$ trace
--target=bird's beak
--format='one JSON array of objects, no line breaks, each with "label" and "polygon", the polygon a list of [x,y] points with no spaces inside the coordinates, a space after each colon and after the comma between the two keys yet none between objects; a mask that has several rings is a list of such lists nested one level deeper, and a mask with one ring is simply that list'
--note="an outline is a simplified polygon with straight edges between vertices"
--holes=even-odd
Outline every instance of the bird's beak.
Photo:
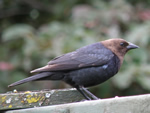
[{"label": "bird's beak", "polygon": [[133,49],[139,48],[140,47],[130,42],[128,42],[129,44],[127,47],[128,50]]}]

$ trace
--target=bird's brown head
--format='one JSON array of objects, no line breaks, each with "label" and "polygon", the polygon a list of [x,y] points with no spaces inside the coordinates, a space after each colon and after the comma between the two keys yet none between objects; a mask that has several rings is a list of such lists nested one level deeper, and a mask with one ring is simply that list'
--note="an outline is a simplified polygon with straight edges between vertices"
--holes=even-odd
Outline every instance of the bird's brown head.
[{"label": "bird's brown head", "polygon": [[117,38],[115,39],[111,39],[103,41],[100,42],[107,48],[110,49],[113,53],[117,55],[121,61],[122,62],[125,55],[129,50],[139,48],[137,45],[133,44],[130,42],[128,42],[122,39]]}]

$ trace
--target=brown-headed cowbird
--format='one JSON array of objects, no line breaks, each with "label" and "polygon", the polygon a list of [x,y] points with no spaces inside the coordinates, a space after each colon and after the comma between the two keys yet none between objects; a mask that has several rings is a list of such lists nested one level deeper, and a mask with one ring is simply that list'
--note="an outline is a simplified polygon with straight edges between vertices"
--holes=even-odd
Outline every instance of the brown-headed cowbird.
[{"label": "brown-headed cowbird", "polygon": [[126,41],[122,39],[110,39],[103,41],[99,42],[83,47],[74,51],[55,58],[50,61],[47,65],[41,68],[36,69],[30,72],[32,73],[36,73],[36,74],[32,76],[16,82],[10,85],[9,86],[9,87],[17,85],[31,81],[42,80],[61,80],[69,84],[73,87],[77,89],[85,98],[89,100],[92,99],[99,99],[95,96],[84,87],[87,87],[94,86],[104,82],[116,74],[122,65],[125,54],[131,49],[139,48],[138,47],[138,46]]}]

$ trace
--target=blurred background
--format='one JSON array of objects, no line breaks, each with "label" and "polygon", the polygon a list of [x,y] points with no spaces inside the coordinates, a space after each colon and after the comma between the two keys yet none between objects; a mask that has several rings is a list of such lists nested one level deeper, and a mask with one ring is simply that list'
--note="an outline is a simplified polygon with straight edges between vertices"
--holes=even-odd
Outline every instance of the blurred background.
[{"label": "blurred background", "polygon": [[5,93],[9,91],[16,89],[19,91],[34,90],[51,89],[55,89],[67,88],[71,86],[65,84],[65,83],[56,81],[34,82],[27,83],[16,87],[10,88],[6,87],[10,84],[24,78],[31,76],[30,71],[36,68],[46,65],[48,61],[55,57],[65,53],[70,52],[80,47],[100,41],[112,38],[122,38],[126,40],[136,44],[140,46],[140,48],[129,52],[126,56],[122,67],[118,74],[112,78],[108,81],[100,85],[90,88],[93,93],[99,97],[104,98],[112,97],[117,96],[122,96],[135,95],[149,93],[150,89],[150,51],[149,53],[150,45],[150,0],[0,0],[0,93]]}]

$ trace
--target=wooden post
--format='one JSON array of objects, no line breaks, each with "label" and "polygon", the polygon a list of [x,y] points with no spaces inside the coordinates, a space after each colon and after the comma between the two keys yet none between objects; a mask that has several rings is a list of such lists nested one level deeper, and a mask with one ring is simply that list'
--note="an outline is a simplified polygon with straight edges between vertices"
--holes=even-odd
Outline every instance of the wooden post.
[{"label": "wooden post", "polygon": [[150,113],[150,95],[148,94],[146,95],[133,96],[127,97],[120,97],[108,99],[94,100],[90,101],[86,101],[73,103],[50,106],[40,107],[26,109],[16,110],[7,111],[6,113]]},{"label": "wooden post", "polygon": [[47,90],[37,91],[31,91],[11,93],[0,94],[0,110],[18,109],[27,108],[38,107],[42,106],[55,105],[67,103],[78,102],[85,98],[75,89],[73,88],[71,89],[53,90],[45,91]]}]

